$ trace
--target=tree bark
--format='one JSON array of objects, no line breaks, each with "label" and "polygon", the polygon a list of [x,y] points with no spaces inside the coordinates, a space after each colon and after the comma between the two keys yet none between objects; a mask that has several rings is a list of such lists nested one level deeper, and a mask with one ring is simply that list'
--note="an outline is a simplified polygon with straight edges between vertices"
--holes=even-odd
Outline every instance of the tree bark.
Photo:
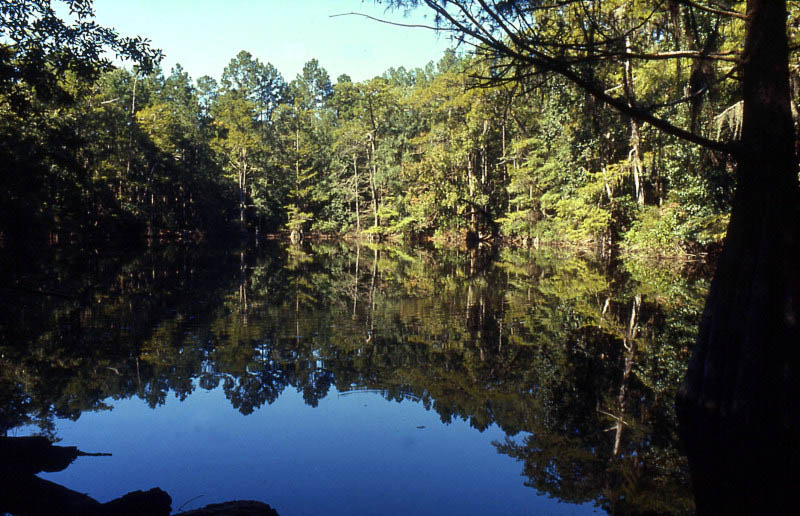
[{"label": "tree bark", "polygon": [[794,505],[794,480],[800,461],[798,402],[800,391],[797,375],[800,337],[797,318],[800,293],[798,246],[800,191],[790,104],[785,0],[748,0],[745,49],[742,64],[744,111],[742,141],[737,157],[737,186],[727,236],[700,326],[699,338],[678,401],[678,414],[692,472],[698,514],[777,514]]}]

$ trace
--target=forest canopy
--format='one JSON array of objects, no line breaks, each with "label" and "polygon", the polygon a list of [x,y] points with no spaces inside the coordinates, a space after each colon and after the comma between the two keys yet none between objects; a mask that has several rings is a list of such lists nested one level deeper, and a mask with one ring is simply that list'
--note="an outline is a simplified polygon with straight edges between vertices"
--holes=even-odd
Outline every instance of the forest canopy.
[{"label": "forest canopy", "polygon": [[[142,38],[127,39],[92,23],[89,2],[65,2],[82,22],[73,42],[64,43],[62,35],[75,30],[56,17],[49,2],[15,2],[3,7],[4,59],[5,78],[0,119],[4,135],[2,231],[5,239],[119,235],[272,233],[291,230],[337,234],[354,233],[373,238],[437,238],[463,242],[466,235],[525,244],[550,241],[582,245],[623,245],[625,249],[672,255],[698,252],[720,242],[727,222],[734,179],[729,159],[637,122],[560,76],[526,73],[507,58],[491,57],[493,49],[479,42],[472,50],[452,51],[422,69],[389,68],[381,77],[354,83],[345,75],[333,82],[321,63],[312,59],[295,79],[285,79],[275,67],[244,50],[233,57],[218,81],[210,77],[191,78],[179,65],[167,73],[154,65],[160,55]],[[668,66],[637,61],[618,66],[600,57],[600,65],[576,58],[576,67],[613,82],[612,90],[636,95],[636,107],[669,104],[658,111],[679,123],[724,140],[737,138],[738,88],[719,85],[700,102],[665,103],[665,92],[681,93],[697,71],[681,59]],[[727,64],[726,35],[741,29],[737,18],[714,23],[712,14],[680,6],[678,18],[646,18],[642,6],[613,11],[638,28],[646,20],[650,36],[630,44],[663,46],[667,31],[678,31],[701,47],[708,39],[716,39],[714,70]],[[35,30],[50,31],[51,37],[25,38],[15,32],[24,6],[40,14]],[[103,57],[101,47],[134,58],[133,68],[114,68]],[[514,71],[514,80],[485,81]],[[38,68],[30,68],[35,55],[41,56]],[[54,83],[44,89],[42,76]],[[91,63],[89,71],[74,64]]]}]

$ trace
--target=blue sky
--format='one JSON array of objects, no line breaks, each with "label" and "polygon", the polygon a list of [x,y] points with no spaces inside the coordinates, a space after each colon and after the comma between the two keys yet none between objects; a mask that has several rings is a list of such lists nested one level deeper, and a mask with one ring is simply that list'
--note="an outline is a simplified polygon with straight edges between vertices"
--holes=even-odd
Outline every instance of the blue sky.
[{"label": "blue sky", "polygon": [[343,72],[357,81],[375,77],[390,67],[404,66],[409,69],[422,66],[431,60],[438,61],[445,49],[452,45],[446,37],[425,29],[396,27],[379,23],[362,17],[350,16],[330,18],[334,13],[359,12],[398,22],[432,24],[430,13],[420,10],[405,18],[402,12],[385,12],[384,6],[376,6],[369,0],[95,0],[96,21],[101,25],[113,27],[124,36],[141,35],[163,50],[166,56],[161,65],[166,73],[179,62],[193,78],[209,75],[218,79],[227,63],[241,50],[246,50],[262,61],[272,63],[288,81],[294,79],[308,60],[316,57],[334,81]]}]

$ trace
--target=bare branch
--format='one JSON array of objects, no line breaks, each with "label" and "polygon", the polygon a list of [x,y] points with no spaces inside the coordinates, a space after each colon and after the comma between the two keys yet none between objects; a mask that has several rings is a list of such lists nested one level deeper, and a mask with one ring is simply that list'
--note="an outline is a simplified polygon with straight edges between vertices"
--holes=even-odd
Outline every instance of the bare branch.
[{"label": "bare branch", "polygon": [[366,18],[384,24],[408,28],[422,28],[439,32],[439,31],[446,32],[459,32],[455,29],[446,27],[441,27],[419,24],[406,24],[382,19],[362,13],[354,12],[348,12],[346,13],[342,13],[330,15],[329,18],[348,16],[357,16]]},{"label": "bare branch", "polygon": [[726,53],[704,54],[700,51],[671,51],[669,52],[645,53],[629,53],[623,52],[615,53],[597,54],[596,56],[604,59],[615,58],[639,60],[657,60],[680,59],[686,58],[689,59],[699,59],[713,61],[722,61],[736,63],[740,62],[737,54],[733,53]]}]

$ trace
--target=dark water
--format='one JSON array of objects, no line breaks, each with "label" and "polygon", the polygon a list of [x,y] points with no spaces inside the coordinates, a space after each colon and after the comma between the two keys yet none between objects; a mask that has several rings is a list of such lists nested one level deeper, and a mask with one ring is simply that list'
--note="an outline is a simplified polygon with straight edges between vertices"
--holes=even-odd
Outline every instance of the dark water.
[{"label": "dark water", "polygon": [[0,306],[0,432],[10,436],[45,434],[89,452],[111,452],[113,457],[82,457],[64,471],[41,476],[104,502],[136,489],[163,488],[173,497],[173,510],[187,510],[223,500],[252,499],[268,502],[284,516],[312,514],[591,514],[691,513],[693,508],[685,459],[679,449],[673,400],[689,354],[706,287],[704,279],[690,279],[674,270],[630,264],[612,268],[582,258],[551,252],[427,251],[399,248],[312,244],[300,248],[273,244],[247,250],[186,246],[155,248],[135,255],[99,250],[73,254],[53,249],[32,260],[3,256]]}]

